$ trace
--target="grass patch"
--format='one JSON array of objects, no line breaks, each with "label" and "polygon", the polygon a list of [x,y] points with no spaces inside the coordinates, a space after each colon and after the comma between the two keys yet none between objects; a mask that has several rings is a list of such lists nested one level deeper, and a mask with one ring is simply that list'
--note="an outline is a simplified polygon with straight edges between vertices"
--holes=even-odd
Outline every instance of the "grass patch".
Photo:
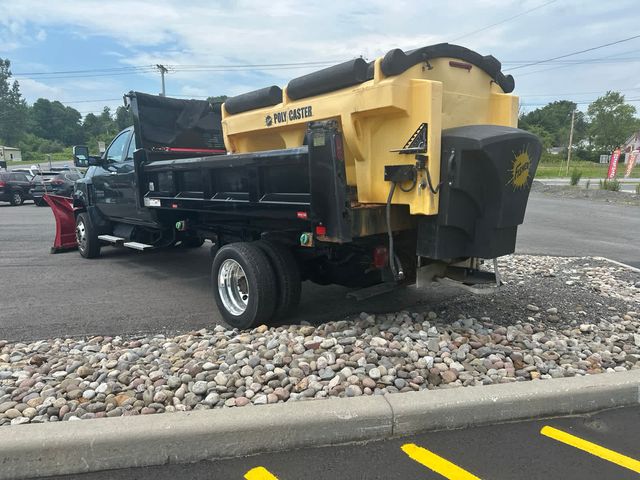
[{"label": "grass patch", "polygon": [[621,186],[620,182],[616,179],[608,180],[604,179],[606,180],[600,180],[600,189],[603,190],[613,191],[617,192],[621,190]]},{"label": "grass patch", "polygon": [[[48,165],[48,161],[47,154],[36,153],[36,159],[19,161],[7,161],[7,166],[29,166],[34,165],[39,163],[43,166]],[[60,162],[64,161],[73,164],[73,158],[71,152],[71,147],[67,147],[64,152],[59,152],[50,154],[52,162]]]},{"label": "grass patch", "polygon": [[[585,161],[572,161],[570,165],[572,169],[578,170],[583,178],[605,178],[608,171],[608,164],[601,164]],[[572,176],[566,174],[566,158],[564,162],[558,161],[551,162],[549,161],[540,162],[536,172],[536,178],[564,178]],[[636,178],[640,176],[640,166],[636,165],[632,171],[631,177]],[[625,164],[618,164],[618,176],[623,176],[626,166]]]},{"label": "grass patch", "polygon": [[581,171],[580,171],[576,168],[574,168],[571,174],[570,183],[570,185],[575,186],[578,184],[582,175]]}]

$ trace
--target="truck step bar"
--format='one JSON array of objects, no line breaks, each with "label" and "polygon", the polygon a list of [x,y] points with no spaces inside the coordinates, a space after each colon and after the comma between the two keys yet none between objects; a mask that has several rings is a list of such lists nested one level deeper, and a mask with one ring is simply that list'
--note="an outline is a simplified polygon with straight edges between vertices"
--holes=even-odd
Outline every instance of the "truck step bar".
[{"label": "truck step bar", "polygon": [[123,243],[124,247],[141,251],[149,250],[155,248],[151,245],[150,245],[138,242],[127,242]]},{"label": "truck step bar", "polygon": [[133,241],[125,242],[125,238],[112,235],[104,235],[99,235],[98,238],[99,240],[110,243],[115,246],[121,246],[132,249],[136,250],[141,251],[149,250],[155,247],[151,245]]},{"label": "truck step bar", "polygon": [[115,245],[122,245],[125,239],[124,238],[111,235],[98,235],[98,239]]}]

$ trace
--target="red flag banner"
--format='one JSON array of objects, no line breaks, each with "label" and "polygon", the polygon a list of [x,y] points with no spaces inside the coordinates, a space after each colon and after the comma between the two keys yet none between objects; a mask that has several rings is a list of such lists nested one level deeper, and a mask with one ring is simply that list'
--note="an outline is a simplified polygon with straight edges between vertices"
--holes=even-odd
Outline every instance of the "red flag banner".
[{"label": "red flag banner", "polygon": [[617,168],[620,155],[620,149],[615,149],[617,150],[614,150],[611,156],[609,166],[607,177],[607,179],[611,180],[611,179],[615,178],[617,172]]},{"label": "red flag banner", "polygon": [[625,172],[624,177],[627,178],[631,175],[632,170],[636,162],[637,158],[639,154],[638,150],[633,150],[629,155],[628,161]]}]

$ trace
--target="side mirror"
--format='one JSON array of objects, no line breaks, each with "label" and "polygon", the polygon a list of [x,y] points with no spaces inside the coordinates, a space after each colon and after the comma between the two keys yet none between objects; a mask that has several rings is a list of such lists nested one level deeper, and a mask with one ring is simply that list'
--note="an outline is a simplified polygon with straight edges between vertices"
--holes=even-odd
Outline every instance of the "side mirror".
[{"label": "side mirror", "polygon": [[89,150],[87,146],[81,145],[77,145],[72,148],[74,163],[75,167],[86,167],[90,165],[89,158]]}]

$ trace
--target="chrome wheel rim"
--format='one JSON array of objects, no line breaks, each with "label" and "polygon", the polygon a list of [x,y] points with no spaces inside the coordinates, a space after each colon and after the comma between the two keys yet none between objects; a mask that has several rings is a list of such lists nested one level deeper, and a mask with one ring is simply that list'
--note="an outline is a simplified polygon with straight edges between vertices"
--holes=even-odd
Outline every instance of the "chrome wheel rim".
[{"label": "chrome wheel rim", "polygon": [[83,221],[79,220],[76,226],[76,238],[80,251],[84,251],[86,247],[86,229]]},{"label": "chrome wheel rim", "polygon": [[17,204],[21,203],[21,195],[17,192],[13,194],[13,200],[15,204]]},{"label": "chrome wheel rim", "polygon": [[236,261],[232,259],[226,259],[219,268],[217,285],[220,298],[226,310],[232,315],[237,316],[242,315],[246,310],[249,298],[248,282],[245,272],[240,264]]}]

